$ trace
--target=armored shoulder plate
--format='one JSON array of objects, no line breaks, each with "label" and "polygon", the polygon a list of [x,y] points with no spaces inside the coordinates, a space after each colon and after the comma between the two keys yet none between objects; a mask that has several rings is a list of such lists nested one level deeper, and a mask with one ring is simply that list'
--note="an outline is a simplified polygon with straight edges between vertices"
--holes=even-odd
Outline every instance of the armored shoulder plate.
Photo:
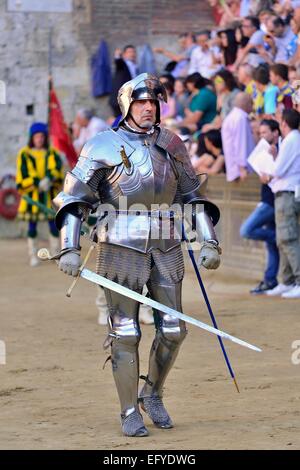
[{"label": "armored shoulder plate", "polygon": [[189,156],[185,145],[178,135],[167,129],[163,127],[158,129],[160,130],[156,141],[156,145],[162,148],[168,152],[175,160],[181,162],[186,172],[190,178],[196,178],[195,172],[191,164]]},{"label": "armored shoulder plate", "polygon": [[165,150],[170,154],[177,160],[185,163],[186,159],[189,159],[187,151],[185,146],[183,142],[178,135],[167,129],[163,127],[158,128],[160,131],[157,138],[156,145],[157,145]]},{"label": "armored shoulder plate", "polygon": [[122,138],[120,134],[111,129],[99,133],[85,144],[81,152],[80,157],[87,158],[90,160],[100,163],[104,167],[112,167],[122,163],[122,156],[121,152],[125,150],[126,155],[129,157],[135,150],[129,143]]}]

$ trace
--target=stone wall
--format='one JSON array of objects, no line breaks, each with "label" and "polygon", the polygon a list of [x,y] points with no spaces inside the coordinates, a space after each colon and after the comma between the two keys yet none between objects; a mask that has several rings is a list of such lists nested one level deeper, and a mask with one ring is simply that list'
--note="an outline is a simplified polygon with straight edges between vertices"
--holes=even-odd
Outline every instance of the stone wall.
[{"label": "stone wall", "polygon": [[[95,51],[100,39],[106,39],[112,56],[115,48],[130,43],[141,45],[148,42],[155,46],[164,46],[173,51],[177,50],[176,38],[179,33],[199,30],[212,24],[209,6],[206,1],[186,0],[128,0],[73,0],[73,8],[71,13],[23,12],[13,12],[8,10],[9,0],[0,0],[0,79],[6,83],[6,104],[0,104],[1,120],[0,118],[1,160],[0,175],[10,170],[14,171],[16,151],[26,143],[28,126],[35,120],[45,121],[47,117],[47,101],[49,50],[49,31],[52,30],[52,73],[55,87],[61,101],[66,120],[70,123],[77,108],[84,106],[93,106],[99,116],[106,117],[110,114],[106,99],[95,100],[90,97],[90,80],[89,65],[91,56]],[[164,61],[160,55],[158,63],[161,69]],[[29,114],[33,104],[33,115]]]}]

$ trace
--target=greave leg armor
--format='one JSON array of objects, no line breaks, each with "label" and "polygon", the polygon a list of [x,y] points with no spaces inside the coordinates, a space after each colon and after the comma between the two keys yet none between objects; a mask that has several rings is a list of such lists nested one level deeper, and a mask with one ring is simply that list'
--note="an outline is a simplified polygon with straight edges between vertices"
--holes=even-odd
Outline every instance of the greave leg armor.
[{"label": "greave leg armor", "polygon": [[111,347],[112,370],[118,393],[121,407],[121,416],[124,418],[138,409],[137,400],[139,372],[139,363],[138,346],[141,335],[137,319],[139,304],[135,301],[109,290],[105,289],[105,293],[109,310],[109,332]]},{"label": "greave leg armor", "polygon": [[[175,318],[160,312],[156,312],[157,318],[157,328],[156,335],[151,348],[149,362],[149,366],[146,384],[144,386],[140,396],[162,396],[162,389],[168,374],[175,361],[182,343],[186,335],[186,330],[185,323]],[[154,285],[152,282],[150,287],[151,297],[162,303],[180,311],[182,310],[181,301],[181,282],[174,285]]]}]

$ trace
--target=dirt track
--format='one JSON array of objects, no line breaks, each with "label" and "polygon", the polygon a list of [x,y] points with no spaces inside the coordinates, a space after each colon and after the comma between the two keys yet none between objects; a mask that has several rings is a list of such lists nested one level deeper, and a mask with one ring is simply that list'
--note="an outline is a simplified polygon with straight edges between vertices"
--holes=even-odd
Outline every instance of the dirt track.
[{"label": "dirt track", "polygon": [[[255,449],[300,449],[300,365],[291,365],[292,342],[300,338],[300,301],[263,298],[252,298],[247,292],[252,283],[225,277],[224,271],[205,274],[205,281],[221,328],[263,348],[263,353],[259,354],[230,343],[225,343],[239,382],[241,394],[237,394],[228,374],[215,337],[192,327],[166,385],[165,402],[176,426],[173,430],[158,430],[145,418],[151,435],[146,439],[123,438],[120,431],[118,403],[109,364],[102,371],[102,366],[107,355],[102,349],[106,329],[97,325],[97,312],[94,304],[96,289],[83,280],[78,283],[71,299],[65,298],[65,292],[70,284],[70,278],[60,273],[52,262],[36,268],[27,267],[25,240],[11,241],[0,240],[1,266],[0,339],[5,340],[7,349],[7,364],[0,367],[0,449],[7,449]],[[205,308],[199,308],[198,289],[193,275],[188,269],[184,290],[184,311],[209,323]],[[143,336],[141,344],[141,370],[145,374],[148,352],[153,336],[153,326],[143,326]]]}]

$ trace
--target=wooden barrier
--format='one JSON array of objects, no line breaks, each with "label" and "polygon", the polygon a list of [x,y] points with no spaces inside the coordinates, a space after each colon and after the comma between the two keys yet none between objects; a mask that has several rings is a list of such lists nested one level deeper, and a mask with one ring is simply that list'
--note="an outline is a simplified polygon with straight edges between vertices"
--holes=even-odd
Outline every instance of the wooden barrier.
[{"label": "wooden barrier", "polygon": [[253,210],[260,201],[260,191],[261,185],[257,177],[254,175],[249,176],[245,182],[238,182],[228,183],[224,175],[215,175],[208,178],[208,197],[219,206],[221,213],[221,218],[216,228],[223,249],[222,262],[224,267],[230,268],[230,272],[250,278],[261,280],[263,277],[265,262],[265,252],[263,243],[259,242],[242,239],[239,234],[241,224]]}]

